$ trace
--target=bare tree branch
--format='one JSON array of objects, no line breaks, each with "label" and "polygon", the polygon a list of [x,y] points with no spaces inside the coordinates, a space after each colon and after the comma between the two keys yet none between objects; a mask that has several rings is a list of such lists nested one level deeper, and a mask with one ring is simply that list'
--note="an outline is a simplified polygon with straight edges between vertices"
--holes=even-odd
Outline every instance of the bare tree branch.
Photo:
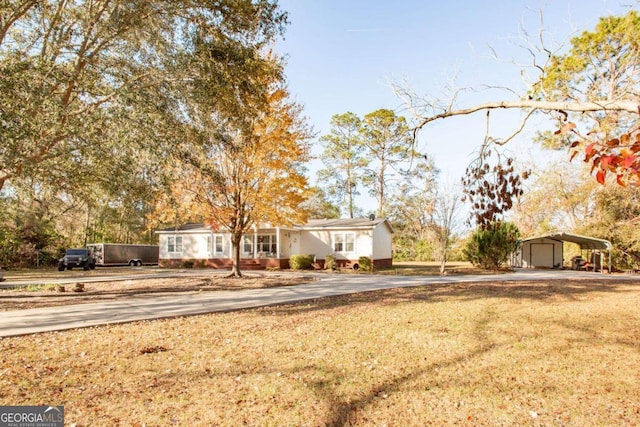
[{"label": "bare tree branch", "polygon": [[468,108],[452,110],[447,110],[441,113],[430,116],[421,117],[419,123],[414,127],[418,131],[431,122],[450,117],[472,114],[483,110],[504,109],[530,109],[528,116],[534,111],[538,110],[557,111],[585,112],[602,111],[623,111],[632,113],[636,113],[640,112],[640,102],[636,101],[626,100],[614,101],[606,100],[590,102],[561,102],[529,100],[519,100],[515,101],[501,101],[484,103]]}]

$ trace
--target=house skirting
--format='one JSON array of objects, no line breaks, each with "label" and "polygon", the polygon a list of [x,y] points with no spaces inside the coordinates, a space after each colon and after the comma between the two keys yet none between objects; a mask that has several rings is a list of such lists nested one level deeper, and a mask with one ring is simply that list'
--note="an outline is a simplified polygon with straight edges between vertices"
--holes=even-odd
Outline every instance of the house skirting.
[{"label": "house skirting", "polygon": [[[158,266],[166,268],[183,268],[187,267],[202,268],[225,269],[232,269],[234,260],[226,258],[211,258],[209,259],[160,259]],[[263,258],[242,258],[240,262],[240,269],[248,270],[253,269],[265,269],[272,268],[289,269],[289,259]]]},{"label": "house skirting", "polygon": [[373,261],[374,268],[391,268],[393,264],[391,258],[387,258],[389,259],[378,259]]},{"label": "house skirting", "polygon": [[[209,259],[160,259],[158,265],[162,268],[199,268],[230,269],[233,267],[233,260],[226,258],[211,258]],[[265,258],[241,258],[240,270],[263,269],[275,268],[284,269],[289,269],[289,259]],[[392,258],[387,259],[377,259],[372,261],[374,268],[379,269],[392,267]],[[357,259],[341,259],[336,261],[339,268],[351,268],[360,261]],[[318,269],[324,269],[325,259],[317,259],[315,263],[314,267]]]}]

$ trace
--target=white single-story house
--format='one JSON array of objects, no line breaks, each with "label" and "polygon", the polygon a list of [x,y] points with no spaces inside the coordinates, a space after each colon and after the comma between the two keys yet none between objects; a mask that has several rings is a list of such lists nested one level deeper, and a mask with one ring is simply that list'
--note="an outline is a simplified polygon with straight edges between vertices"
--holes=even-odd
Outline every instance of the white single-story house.
[{"label": "white single-story house", "polygon": [[[355,267],[360,257],[369,257],[376,268],[390,267],[392,263],[392,238],[393,230],[388,220],[379,218],[359,219],[323,219],[311,220],[306,224],[287,227],[262,226],[256,227],[244,236],[241,246],[241,269],[289,268],[289,258],[293,255],[313,255],[317,268],[323,268],[326,255],[334,255],[340,267]],[[229,268],[233,265],[230,233],[218,232],[203,224],[186,224],[157,231],[159,238],[159,265],[166,267],[182,266],[188,263],[198,267]]]},{"label": "white single-story house", "polygon": [[[547,235],[534,237],[526,239],[520,241],[521,245],[519,249],[512,258],[512,266],[516,267],[531,268],[563,268],[565,262],[564,257],[564,248],[563,243],[568,242],[577,244],[583,252],[585,250],[589,252],[587,259],[591,259],[593,265],[604,265],[604,252],[608,252],[609,256],[607,264],[610,269],[611,263],[611,252],[612,244],[607,240],[591,237],[567,233],[553,233]],[[576,266],[580,268],[582,264]]]}]

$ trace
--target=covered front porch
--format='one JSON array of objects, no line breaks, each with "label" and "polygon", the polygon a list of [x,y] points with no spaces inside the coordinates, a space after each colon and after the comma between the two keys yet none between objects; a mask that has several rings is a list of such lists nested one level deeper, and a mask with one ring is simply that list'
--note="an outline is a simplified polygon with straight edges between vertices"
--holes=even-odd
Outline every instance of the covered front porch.
[{"label": "covered front porch", "polygon": [[[240,270],[281,269],[289,268],[289,259],[292,253],[296,253],[299,240],[299,232],[290,228],[275,227],[271,228],[254,228],[243,236],[240,246]],[[233,250],[230,238],[227,249],[217,250],[212,247],[209,251],[209,258],[200,262],[201,266],[220,269],[229,269],[233,267]],[[221,257],[215,255],[219,253],[225,255]]]},{"label": "covered front porch", "polygon": [[268,258],[289,258],[294,249],[294,243],[297,243],[297,235],[300,233],[291,229],[285,229],[278,227],[273,228],[267,228],[255,229],[243,236],[242,242],[240,250],[241,254],[241,258],[263,259]]},{"label": "covered front porch", "polygon": [[[160,267],[181,268],[189,267],[227,269],[233,267],[233,248],[231,234],[214,230],[204,224],[191,224],[183,226],[160,231],[160,252],[159,263]],[[293,227],[261,227],[253,228],[243,236],[239,246],[240,254],[240,269],[247,269],[288,268],[290,255],[300,252],[300,232]]]}]

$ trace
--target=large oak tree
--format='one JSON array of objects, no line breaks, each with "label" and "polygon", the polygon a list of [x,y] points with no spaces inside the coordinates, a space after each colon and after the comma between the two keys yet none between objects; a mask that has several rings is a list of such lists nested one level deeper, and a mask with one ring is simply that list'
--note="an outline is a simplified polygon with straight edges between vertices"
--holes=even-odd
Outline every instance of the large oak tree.
[{"label": "large oak tree", "polygon": [[[103,218],[144,217],[150,191],[160,188],[162,161],[181,150],[179,143],[192,125],[191,105],[195,99],[209,99],[208,108],[236,118],[234,125],[239,127],[248,101],[256,104],[265,99],[266,87],[263,76],[272,73],[272,62],[260,52],[283,32],[287,17],[274,0],[235,1],[231,0],[128,1],[118,0],[67,1],[59,0],[37,1],[15,0],[0,2],[0,191],[48,187],[49,197],[68,204],[77,224],[80,220],[98,238],[106,229],[113,229],[113,223],[104,223]],[[144,224],[127,225],[139,231]]]}]

